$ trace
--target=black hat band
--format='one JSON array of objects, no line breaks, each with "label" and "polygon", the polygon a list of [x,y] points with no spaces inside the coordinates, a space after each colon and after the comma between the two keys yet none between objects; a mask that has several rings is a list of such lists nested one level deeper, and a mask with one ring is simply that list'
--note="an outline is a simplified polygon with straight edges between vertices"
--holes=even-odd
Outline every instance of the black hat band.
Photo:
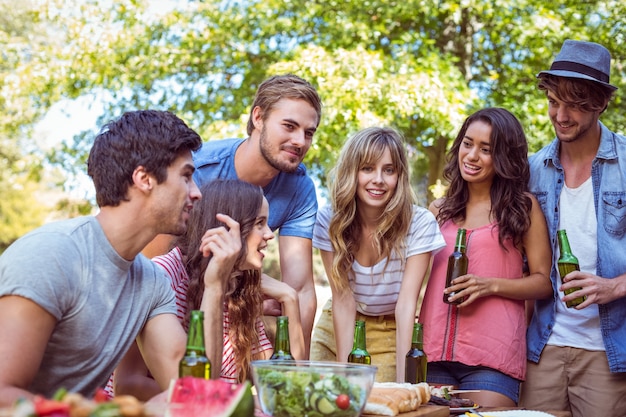
[{"label": "black hat band", "polygon": [[609,83],[609,76],[603,72],[590,67],[583,64],[578,63],[569,61],[555,61],[551,66],[550,70],[563,70],[575,72],[589,76],[606,83]]}]

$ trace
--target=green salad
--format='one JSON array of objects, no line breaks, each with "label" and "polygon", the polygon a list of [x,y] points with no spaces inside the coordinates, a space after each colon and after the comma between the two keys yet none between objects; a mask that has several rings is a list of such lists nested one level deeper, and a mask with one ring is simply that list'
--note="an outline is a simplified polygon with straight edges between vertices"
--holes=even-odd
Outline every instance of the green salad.
[{"label": "green salad", "polygon": [[357,384],[350,383],[345,377],[333,375],[326,376],[313,372],[308,373],[291,371],[282,372],[268,369],[259,369],[258,374],[258,382],[257,391],[266,412],[270,411],[273,417],[289,417],[293,416],[312,417],[323,417],[328,416],[347,417],[358,416],[362,405],[365,401],[365,390]]}]

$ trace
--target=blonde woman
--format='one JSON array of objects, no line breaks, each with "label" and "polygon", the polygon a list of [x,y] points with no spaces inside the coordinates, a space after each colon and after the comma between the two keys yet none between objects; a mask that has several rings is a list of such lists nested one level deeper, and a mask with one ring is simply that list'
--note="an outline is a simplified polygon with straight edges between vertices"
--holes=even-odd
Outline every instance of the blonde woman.
[{"label": "blonde woman", "polygon": [[404,381],[404,355],[409,349],[419,293],[431,261],[432,253],[446,245],[434,216],[426,209],[414,204],[414,195],[410,186],[407,156],[401,135],[391,128],[370,127],[358,132],[345,143],[335,167],[331,173],[329,187],[331,204],[319,210],[314,231],[313,246],[319,249],[331,287],[332,297],[325,307],[314,331],[310,356],[314,360],[335,360],[345,363],[352,348],[355,320],[365,320],[367,348],[372,358],[372,364],[378,367],[376,379],[380,381]]}]

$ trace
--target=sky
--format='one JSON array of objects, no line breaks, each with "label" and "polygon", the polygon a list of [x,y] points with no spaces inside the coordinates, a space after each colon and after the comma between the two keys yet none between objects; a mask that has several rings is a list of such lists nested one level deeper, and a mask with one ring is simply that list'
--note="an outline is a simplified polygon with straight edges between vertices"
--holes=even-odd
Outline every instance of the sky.
[{"label": "sky", "polygon": [[[98,131],[97,118],[102,114],[103,109],[98,100],[94,100],[92,96],[86,96],[73,100],[63,100],[54,104],[41,121],[36,125],[34,135],[37,142],[44,151],[60,146],[62,142],[70,142],[75,135],[87,130]],[[91,179],[87,176],[85,167],[76,178],[70,179],[65,191],[71,198],[95,200],[95,193]]]}]

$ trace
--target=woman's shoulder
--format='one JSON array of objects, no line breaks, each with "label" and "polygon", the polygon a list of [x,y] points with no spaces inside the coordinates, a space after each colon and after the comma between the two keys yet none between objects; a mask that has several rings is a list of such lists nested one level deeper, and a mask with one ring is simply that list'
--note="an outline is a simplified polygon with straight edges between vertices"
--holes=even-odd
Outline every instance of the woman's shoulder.
[{"label": "woman's shoulder", "polygon": [[413,205],[412,210],[412,216],[410,228],[410,232],[416,229],[433,228],[438,228],[438,224],[435,216],[430,210],[418,205]]},{"label": "woman's shoulder", "polygon": [[438,198],[430,203],[428,207],[428,210],[436,216],[438,215],[439,211],[442,206],[445,199],[446,198]]},{"label": "woman's shoulder", "polygon": [[414,204],[412,207],[413,217],[413,221],[420,219],[435,219],[439,210],[438,202],[437,204],[438,199],[429,204],[428,208],[418,205]]}]

